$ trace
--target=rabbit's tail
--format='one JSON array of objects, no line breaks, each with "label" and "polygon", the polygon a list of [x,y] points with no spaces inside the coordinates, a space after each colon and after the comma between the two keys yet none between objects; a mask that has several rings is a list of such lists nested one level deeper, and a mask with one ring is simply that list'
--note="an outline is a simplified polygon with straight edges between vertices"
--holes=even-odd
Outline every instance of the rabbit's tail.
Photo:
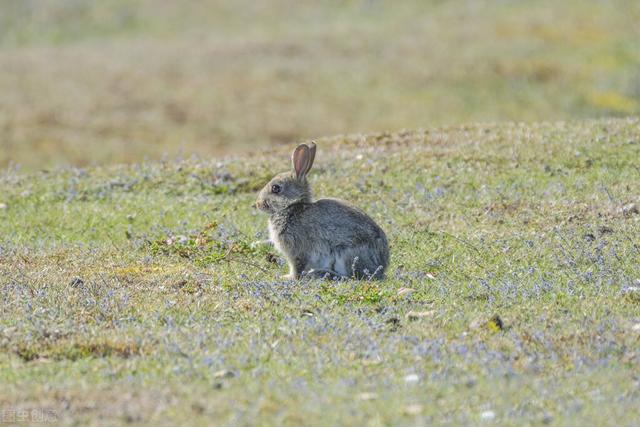
[{"label": "rabbit's tail", "polygon": [[372,271],[369,270],[364,272],[363,276],[369,279],[383,279],[385,271],[389,263],[389,248],[386,236],[375,238],[372,254],[371,264]]},{"label": "rabbit's tail", "polygon": [[387,239],[385,235],[376,239],[376,252],[379,256],[378,265],[384,270],[388,265],[390,256],[389,252],[389,248]]}]

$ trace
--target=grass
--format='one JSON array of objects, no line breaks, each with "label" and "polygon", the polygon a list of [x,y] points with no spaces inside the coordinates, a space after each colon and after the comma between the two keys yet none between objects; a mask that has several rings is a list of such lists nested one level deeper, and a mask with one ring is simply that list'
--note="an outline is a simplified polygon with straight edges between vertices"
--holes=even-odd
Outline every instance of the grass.
[{"label": "grass", "polygon": [[0,0],[0,166],[18,164],[29,171],[65,165],[81,166],[139,162],[195,153],[203,157],[234,153],[262,151],[264,147],[332,134],[408,129],[473,122],[516,121],[547,121],[640,114],[640,53],[640,4],[633,0],[520,1],[516,2],[411,0],[400,3],[376,0],[307,2],[276,0],[263,4],[247,1],[174,2],[105,0],[97,2],[58,0],[35,2]]},{"label": "grass", "polygon": [[375,133],[319,139],[317,164],[311,179],[317,195],[341,197],[361,206],[386,229],[393,252],[388,278],[381,282],[289,282],[278,278],[287,271],[279,254],[250,246],[253,241],[266,237],[266,218],[251,208],[256,191],[271,174],[288,167],[289,146],[265,150],[257,155],[217,160],[192,159],[23,173],[8,167],[0,177],[0,409],[44,409],[61,424],[197,424],[372,425],[492,424],[509,425],[634,425],[640,417],[640,213],[640,120],[633,118],[530,124],[474,125],[392,133]]},{"label": "grass", "polygon": [[[291,0],[175,2],[105,0],[98,2],[59,0],[32,2],[0,0],[0,389],[0,421],[45,420],[67,425],[104,424],[219,425],[635,425],[640,417],[640,97],[640,4],[635,1],[350,1],[296,2]],[[345,135],[318,139],[319,153],[311,179],[317,195],[344,198],[365,209],[388,232],[393,256],[387,279],[380,282],[290,282],[279,277],[287,271],[282,258],[271,249],[251,244],[266,237],[266,218],[251,207],[259,188],[275,173],[287,167],[292,143],[321,135]]]}]

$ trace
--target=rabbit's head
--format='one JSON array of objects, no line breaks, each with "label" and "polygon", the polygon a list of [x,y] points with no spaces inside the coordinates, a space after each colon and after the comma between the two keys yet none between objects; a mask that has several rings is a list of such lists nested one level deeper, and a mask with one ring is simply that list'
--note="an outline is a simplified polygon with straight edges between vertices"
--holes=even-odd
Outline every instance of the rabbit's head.
[{"label": "rabbit's head", "polygon": [[281,173],[272,178],[259,193],[255,206],[262,211],[272,214],[283,210],[296,203],[307,203],[311,201],[311,191],[306,177],[313,164],[316,150],[316,145],[312,142],[309,146],[305,144],[301,144],[292,152],[292,171]]}]

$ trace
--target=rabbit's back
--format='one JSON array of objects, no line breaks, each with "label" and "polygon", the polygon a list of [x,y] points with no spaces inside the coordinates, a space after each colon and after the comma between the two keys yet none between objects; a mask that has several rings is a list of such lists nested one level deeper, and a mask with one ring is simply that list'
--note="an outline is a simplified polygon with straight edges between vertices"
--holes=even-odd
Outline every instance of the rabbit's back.
[{"label": "rabbit's back", "polygon": [[358,208],[338,199],[328,198],[324,198],[311,203],[305,219],[313,227],[327,234],[327,238],[337,241],[344,241],[343,243],[352,243],[356,244],[369,242],[376,238],[386,237],[383,231],[368,215]]}]

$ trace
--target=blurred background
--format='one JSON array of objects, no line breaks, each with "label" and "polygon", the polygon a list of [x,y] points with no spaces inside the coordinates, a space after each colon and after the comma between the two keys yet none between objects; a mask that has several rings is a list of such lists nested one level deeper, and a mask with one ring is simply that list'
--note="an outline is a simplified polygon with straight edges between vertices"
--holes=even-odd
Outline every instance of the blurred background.
[{"label": "blurred background", "polygon": [[429,127],[473,122],[562,120],[589,117],[636,115],[640,113],[640,0],[601,0],[407,0],[403,1],[339,0],[197,0],[0,0],[0,168],[12,164],[31,170],[68,165],[110,164],[189,155],[211,156],[264,150],[267,146],[327,135]]}]

